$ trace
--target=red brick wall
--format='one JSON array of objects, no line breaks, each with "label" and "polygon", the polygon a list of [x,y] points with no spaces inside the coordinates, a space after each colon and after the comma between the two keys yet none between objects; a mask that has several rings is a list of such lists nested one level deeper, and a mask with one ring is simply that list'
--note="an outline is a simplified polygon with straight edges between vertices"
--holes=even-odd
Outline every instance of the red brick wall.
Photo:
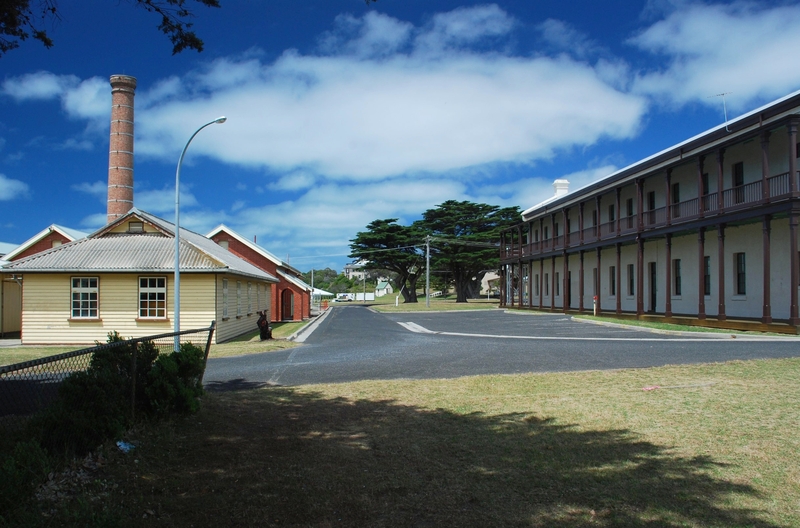
[{"label": "red brick wall", "polygon": [[[222,241],[228,241],[228,250],[235,255],[243,259],[262,270],[276,277],[281,282],[272,285],[270,317],[272,322],[279,322],[285,320],[293,320],[300,321],[310,317],[310,296],[308,292],[304,292],[296,286],[278,275],[278,267],[274,262],[255,251],[235,238],[221,231],[213,236],[212,240],[218,244]],[[294,293],[294,314],[284,314],[282,308],[282,293],[288,289]]]},{"label": "red brick wall", "polygon": [[70,239],[57,232],[52,232],[41,240],[37,242],[15,257],[11,260],[18,260],[44,251],[53,247],[53,241],[59,241],[63,244],[70,242]]}]

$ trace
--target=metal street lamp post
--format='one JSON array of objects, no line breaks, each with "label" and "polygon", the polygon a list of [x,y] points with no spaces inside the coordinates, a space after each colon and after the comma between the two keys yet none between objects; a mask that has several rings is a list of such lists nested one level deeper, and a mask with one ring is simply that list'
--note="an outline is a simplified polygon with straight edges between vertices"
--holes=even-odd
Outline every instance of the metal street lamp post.
[{"label": "metal street lamp post", "polygon": [[180,213],[179,208],[180,178],[181,166],[186,152],[190,144],[196,135],[203,129],[213,124],[222,123],[226,122],[226,117],[222,116],[215,119],[199,127],[192,135],[187,142],[181,153],[177,167],[176,173],[175,196],[175,222],[174,245],[174,331],[176,334],[174,337],[174,350],[177,352],[180,348],[180,338],[177,334],[180,330]]}]

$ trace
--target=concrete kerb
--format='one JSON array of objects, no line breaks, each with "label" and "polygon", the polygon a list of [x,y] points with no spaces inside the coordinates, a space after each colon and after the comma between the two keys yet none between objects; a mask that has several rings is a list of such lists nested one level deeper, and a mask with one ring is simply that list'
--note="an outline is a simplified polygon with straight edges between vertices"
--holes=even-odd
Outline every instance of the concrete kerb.
[{"label": "concrete kerb", "polygon": [[658,329],[605,321],[600,321],[591,319],[577,318],[570,316],[571,321],[593,324],[603,326],[621,328],[655,334],[672,335],[687,337],[700,337],[714,339],[732,339],[757,340],[761,341],[768,340],[800,340],[800,337],[793,336],[759,335],[735,332],[698,332]]},{"label": "concrete kerb", "polygon": [[301,343],[305,341],[328,315],[333,309],[329,307],[311,323],[304,326],[286,338],[287,340]]}]

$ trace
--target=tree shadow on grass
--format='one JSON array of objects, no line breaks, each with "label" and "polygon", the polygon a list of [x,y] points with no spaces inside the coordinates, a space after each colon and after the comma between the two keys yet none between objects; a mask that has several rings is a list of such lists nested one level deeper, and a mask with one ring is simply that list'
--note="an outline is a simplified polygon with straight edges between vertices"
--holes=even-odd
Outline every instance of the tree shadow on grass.
[{"label": "tree shadow on grass", "polygon": [[143,433],[138,439],[137,464],[126,458],[116,470],[123,480],[125,510],[130,516],[122,525],[138,525],[145,510],[176,526],[470,526],[611,527],[746,526],[762,528],[778,526],[760,519],[756,513],[736,506],[736,496],[757,496],[754,488],[713,477],[711,469],[720,465],[710,458],[683,458],[667,448],[643,441],[627,430],[587,431],[528,414],[461,415],[445,410],[427,410],[385,401],[351,400],[298,391],[292,388],[272,387],[268,389],[209,395],[200,414],[162,430]]}]

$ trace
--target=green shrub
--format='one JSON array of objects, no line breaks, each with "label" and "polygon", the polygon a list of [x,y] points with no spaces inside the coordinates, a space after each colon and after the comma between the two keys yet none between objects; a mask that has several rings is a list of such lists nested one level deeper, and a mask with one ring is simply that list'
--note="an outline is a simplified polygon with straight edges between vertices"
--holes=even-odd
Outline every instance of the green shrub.
[{"label": "green shrub", "polygon": [[73,374],[63,381],[59,389],[59,398],[50,406],[32,419],[31,426],[44,447],[55,455],[75,456],[83,455],[103,443],[106,439],[118,437],[129,427],[131,417],[129,384],[124,382],[116,373],[108,370],[91,370]]},{"label": "green shrub", "polygon": [[148,376],[148,385],[145,391],[152,410],[157,414],[162,415],[174,412],[184,413],[189,412],[196,412],[199,408],[199,398],[204,393],[200,380],[204,367],[204,350],[190,343],[183,343],[178,352],[174,351],[168,355],[161,355],[156,359]]},{"label": "green shrub", "polygon": [[0,526],[12,520],[7,517],[13,510],[18,509],[31,499],[36,488],[46,477],[49,471],[49,462],[47,454],[35,440],[17,442],[12,452],[0,459]]}]

